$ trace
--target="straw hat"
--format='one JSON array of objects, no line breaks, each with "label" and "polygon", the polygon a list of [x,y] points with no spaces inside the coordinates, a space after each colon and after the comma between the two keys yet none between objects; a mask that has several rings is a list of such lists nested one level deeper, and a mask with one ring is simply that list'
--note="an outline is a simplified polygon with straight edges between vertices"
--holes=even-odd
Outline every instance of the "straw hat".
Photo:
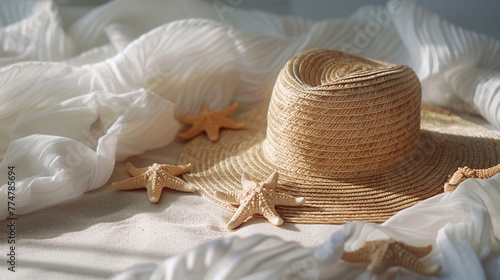
[{"label": "straw hat", "polygon": [[305,197],[307,203],[298,207],[277,206],[276,210],[285,221],[301,223],[341,223],[351,221],[384,221],[399,211],[427,198],[443,192],[443,186],[448,178],[458,167],[466,165],[473,168],[487,168],[500,162],[500,139],[490,131],[460,118],[447,111],[431,107],[421,106],[421,86],[415,73],[407,66],[389,64],[332,50],[308,50],[296,55],[285,64],[276,81],[269,107],[257,109],[239,115],[235,120],[246,125],[243,131],[222,131],[219,142],[213,143],[203,134],[188,144],[180,156],[180,164],[193,163],[192,171],[183,175],[185,180],[200,187],[197,192],[211,201],[229,210],[235,210],[230,204],[215,197],[215,191],[227,193],[241,187],[241,179],[243,171],[253,180],[264,181],[275,171],[279,172],[278,190],[297,197]]}]

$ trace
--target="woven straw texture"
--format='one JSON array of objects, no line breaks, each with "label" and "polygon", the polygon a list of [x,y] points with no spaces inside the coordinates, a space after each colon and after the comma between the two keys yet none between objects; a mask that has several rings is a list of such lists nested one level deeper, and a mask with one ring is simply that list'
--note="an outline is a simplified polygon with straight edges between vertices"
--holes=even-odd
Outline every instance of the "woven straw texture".
[{"label": "woven straw texture", "polygon": [[244,170],[254,180],[264,181],[273,171],[279,171],[279,191],[306,198],[306,203],[299,207],[275,207],[285,221],[301,223],[342,223],[352,221],[365,221],[382,222],[401,210],[443,191],[443,186],[447,179],[458,167],[466,165],[473,168],[486,168],[500,163],[500,140],[488,130],[466,121],[444,110],[420,105],[421,93],[420,83],[414,72],[408,66],[398,66],[355,56],[332,50],[309,50],[296,55],[287,62],[278,76],[269,107],[246,112],[237,117],[236,121],[246,123],[243,131],[223,131],[218,142],[213,143],[204,134],[187,145],[180,157],[179,164],[193,163],[192,173],[183,174],[184,179],[200,188],[196,192],[230,211],[235,209],[229,204],[214,197],[214,191],[228,192],[241,187],[241,175]]}]

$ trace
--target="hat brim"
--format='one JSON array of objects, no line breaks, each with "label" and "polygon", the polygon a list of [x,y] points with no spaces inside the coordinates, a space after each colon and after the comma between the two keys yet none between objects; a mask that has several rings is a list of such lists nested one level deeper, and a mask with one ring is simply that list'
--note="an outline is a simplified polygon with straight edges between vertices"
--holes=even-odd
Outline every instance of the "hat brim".
[{"label": "hat brim", "polygon": [[383,222],[401,210],[442,192],[447,178],[459,167],[467,165],[472,168],[485,168],[498,164],[500,157],[500,140],[495,134],[480,126],[464,120],[445,110],[429,106],[422,106],[420,138],[415,151],[410,157],[402,159],[392,167],[376,170],[369,175],[353,176],[346,178],[321,178],[305,176],[296,170],[287,170],[274,165],[262,152],[266,137],[267,108],[254,109],[238,116],[235,121],[245,123],[245,129],[237,131],[231,130],[222,131],[219,141],[214,143],[205,135],[201,135],[189,143],[180,155],[179,164],[193,163],[192,171],[182,175],[186,181],[195,185],[199,194],[216,204],[231,211],[237,210],[234,206],[215,197],[215,191],[226,192],[241,188],[241,176],[245,171],[252,180],[263,181],[275,170],[280,173],[278,190],[299,197],[307,199],[304,205],[297,207],[276,206],[276,210],[285,221],[299,223],[343,223],[353,221]]}]

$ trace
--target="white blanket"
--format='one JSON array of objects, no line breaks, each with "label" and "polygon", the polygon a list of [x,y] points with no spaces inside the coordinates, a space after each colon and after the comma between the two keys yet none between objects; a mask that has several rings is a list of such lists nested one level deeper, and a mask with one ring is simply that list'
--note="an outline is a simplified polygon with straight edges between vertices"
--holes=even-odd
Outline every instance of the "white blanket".
[{"label": "white blanket", "polygon": [[[173,1],[151,0],[145,1],[117,0],[95,9],[78,20],[66,31],[62,27],[56,3],[49,1],[24,1],[8,0],[0,3],[0,182],[8,181],[8,166],[16,168],[15,191],[9,195],[7,182],[0,189],[0,217],[4,218],[30,213],[64,202],[57,206],[19,217],[18,235],[43,247],[18,245],[29,261],[27,275],[36,275],[37,271],[86,272],[78,264],[85,263],[99,272],[93,276],[104,277],[147,259],[157,261],[163,257],[182,252],[206,241],[229,235],[247,236],[254,233],[269,233],[310,246],[322,243],[338,226],[285,225],[282,230],[257,221],[233,233],[222,231],[224,219],[231,215],[193,195],[170,193],[158,206],[145,203],[134,206],[134,201],[146,198],[142,192],[114,192],[109,187],[110,182],[127,178],[122,161],[134,155],[142,155],[131,159],[139,166],[159,162],[174,163],[182,147],[175,138],[180,126],[173,114],[195,114],[205,105],[218,110],[237,100],[245,111],[267,102],[280,67],[295,53],[312,48],[333,48],[398,64],[410,65],[422,81],[424,102],[479,115],[489,122],[490,127],[500,128],[500,41],[448,24],[410,2],[393,0],[384,7],[364,7],[348,18],[314,22],[296,18],[239,10],[192,0]],[[76,257],[67,252],[59,270],[37,260],[57,260],[43,249],[52,243],[59,248],[64,244],[77,247],[89,240],[89,236],[98,237],[87,245],[95,249]],[[105,253],[102,259],[90,257],[110,240],[114,240],[110,248],[124,244],[130,247],[128,252],[147,251],[144,258],[135,256],[121,264],[116,264],[117,253]],[[387,235],[399,239],[437,244],[439,227],[432,229],[421,226],[417,232],[404,234],[389,230]],[[442,210],[428,220],[420,215],[411,220],[419,226],[444,220],[459,230],[454,235],[468,235],[467,227],[459,227],[463,222],[450,219]],[[496,260],[496,246],[481,239],[475,248],[485,248],[470,257],[482,260]],[[75,223],[70,231],[56,230],[37,239],[38,230],[62,224],[53,221],[54,216],[68,223]],[[120,230],[121,223],[142,225],[149,242],[137,244],[141,234],[129,228]],[[456,266],[463,260],[449,257],[451,251],[443,252],[446,261]],[[483,229],[484,234],[498,238],[500,234],[492,227]],[[59,213],[66,210],[83,219],[71,219]],[[356,236],[356,243],[372,238],[372,234]],[[498,211],[488,212],[493,221],[500,219]],[[156,239],[167,231],[176,237]],[[14,211],[9,214],[8,201],[15,202]],[[500,188],[498,181],[490,180],[491,188]],[[426,202],[437,207],[441,198]],[[208,212],[215,216],[193,218]],[[450,249],[461,249],[451,241]],[[72,210],[72,203],[81,207],[77,211]],[[193,205],[201,205],[199,211],[193,211]],[[82,197],[81,194],[102,187]],[[127,237],[132,232],[138,238]],[[369,229],[369,225],[355,225]]]}]

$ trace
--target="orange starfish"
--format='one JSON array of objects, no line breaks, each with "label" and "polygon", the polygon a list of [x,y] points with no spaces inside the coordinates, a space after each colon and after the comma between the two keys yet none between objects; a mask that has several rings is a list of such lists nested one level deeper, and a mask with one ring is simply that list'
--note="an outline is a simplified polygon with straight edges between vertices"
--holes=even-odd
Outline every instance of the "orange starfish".
[{"label": "orange starfish", "polygon": [[195,192],[195,187],[175,176],[185,173],[191,170],[191,164],[175,166],[164,164],[158,164],[156,163],[149,167],[143,168],[135,168],[132,163],[128,162],[127,167],[129,174],[134,177],[121,182],[116,182],[112,183],[113,187],[119,190],[127,190],[143,188],[147,189],[148,198],[150,202],[155,203],[159,201],[162,191],[164,187],[180,191],[189,192]]},{"label": "orange starfish", "polygon": [[190,129],[183,133],[178,135],[184,139],[189,139],[194,137],[203,131],[205,131],[209,139],[214,142],[218,140],[219,136],[219,129],[221,128],[240,129],[244,127],[244,124],[233,121],[227,118],[236,111],[238,107],[238,103],[234,103],[234,104],[227,108],[223,110],[219,111],[210,111],[207,106],[203,106],[203,111],[201,114],[194,116],[188,116],[178,115],[177,118],[182,122],[193,126]]},{"label": "orange starfish", "polygon": [[422,247],[417,247],[393,240],[378,240],[366,242],[363,247],[353,252],[343,252],[342,260],[349,262],[370,262],[368,269],[371,273],[380,274],[384,272],[392,266],[400,266],[420,274],[432,276],[437,274],[442,268],[438,265],[431,265],[425,264],[417,259],[424,257],[432,251],[432,245],[429,244]]},{"label": "orange starfish", "polygon": [[279,205],[294,206],[303,204],[306,200],[302,197],[297,198],[287,194],[276,191],[278,180],[278,173],[274,172],[265,182],[256,183],[248,179],[246,173],[242,173],[242,182],[243,190],[235,190],[229,193],[225,193],[217,191],[215,192],[215,196],[220,199],[227,201],[233,204],[238,204],[240,205],[232,218],[227,225],[227,229],[233,229],[237,227],[254,214],[261,214],[273,224],[277,226],[283,224],[283,221],[275,209],[275,205]]}]

